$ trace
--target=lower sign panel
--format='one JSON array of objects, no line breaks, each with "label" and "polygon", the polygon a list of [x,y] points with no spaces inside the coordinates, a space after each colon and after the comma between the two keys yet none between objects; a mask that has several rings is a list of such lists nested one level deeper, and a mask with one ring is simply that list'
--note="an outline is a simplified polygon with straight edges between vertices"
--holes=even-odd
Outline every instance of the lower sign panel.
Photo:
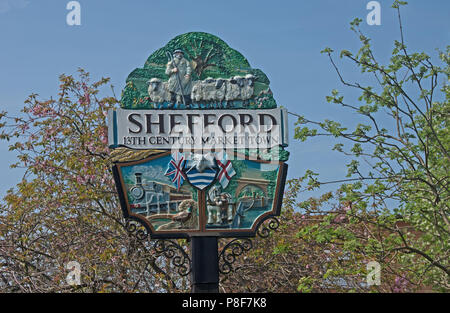
[{"label": "lower sign panel", "polygon": [[183,238],[191,236],[247,237],[254,235],[259,224],[268,217],[279,215],[286,176],[287,166],[284,162],[267,162],[259,160],[252,160],[236,154],[231,157],[213,152],[193,153],[175,153],[165,152],[139,161],[116,163],[113,169],[124,217],[140,221],[147,229],[153,238]]}]

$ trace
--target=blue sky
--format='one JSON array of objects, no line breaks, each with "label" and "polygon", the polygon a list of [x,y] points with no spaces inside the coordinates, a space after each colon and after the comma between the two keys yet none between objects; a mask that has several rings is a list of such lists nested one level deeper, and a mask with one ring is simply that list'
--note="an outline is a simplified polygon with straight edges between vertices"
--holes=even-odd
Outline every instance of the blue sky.
[{"label": "blue sky", "polygon": [[[356,117],[343,109],[326,103],[325,98],[335,88],[344,91],[330,63],[320,52],[326,45],[338,51],[342,49],[357,51],[358,39],[349,28],[349,22],[358,16],[363,19],[362,29],[371,38],[379,61],[387,61],[393,46],[393,40],[399,38],[395,12],[390,7],[392,1],[381,0],[381,26],[370,26],[365,23],[368,0],[263,1],[245,0],[210,1],[81,0],[81,26],[67,26],[66,21],[68,0],[0,0],[0,109],[14,113],[20,110],[27,95],[38,92],[44,100],[57,93],[59,74],[75,74],[78,67],[85,68],[95,79],[105,75],[111,78],[119,95],[127,76],[134,68],[142,66],[149,55],[177,35],[192,31],[204,31],[218,36],[245,56],[253,67],[262,69],[268,76],[277,102],[293,112],[318,120],[327,118],[353,123],[357,122]],[[409,49],[423,51],[436,57],[435,47],[444,50],[450,39],[450,2],[446,0],[421,1],[413,0],[402,11],[406,43]],[[345,158],[330,150],[335,143],[327,138],[303,143],[291,140],[289,150],[291,154],[288,177],[298,177],[308,168],[319,172],[324,180],[340,179],[346,175]],[[24,171],[8,169],[15,157],[8,149],[8,143],[0,142],[0,197],[21,179]],[[361,77],[357,70],[345,61],[338,60],[346,78],[355,81]],[[294,118],[290,119],[292,137]],[[356,95],[348,91],[350,98]],[[333,188],[328,185],[323,191]]]}]

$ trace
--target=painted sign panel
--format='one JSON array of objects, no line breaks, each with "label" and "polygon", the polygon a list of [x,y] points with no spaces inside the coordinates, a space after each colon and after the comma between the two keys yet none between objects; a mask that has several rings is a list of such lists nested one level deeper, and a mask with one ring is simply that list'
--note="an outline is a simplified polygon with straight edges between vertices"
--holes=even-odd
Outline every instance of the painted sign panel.
[{"label": "painted sign panel", "polygon": [[163,231],[177,230],[192,231],[199,230],[199,214],[197,202],[197,193],[193,188],[186,184],[182,186],[178,183],[178,188],[174,185],[172,180],[169,175],[165,175],[166,169],[172,158],[170,154],[164,153],[163,155],[157,156],[144,161],[133,162],[119,165],[118,167],[122,188],[121,192],[126,203],[127,213],[148,221],[154,231]]},{"label": "painted sign panel", "polygon": [[117,163],[113,170],[121,187],[119,191],[122,201],[125,216],[138,219],[149,228],[154,237],[186,237],[194,235],[248,236],[266,216],[279,214],[282,199],[279,192],[284,188],[283,184],[278,184],[277,181],[285,182],[287,165],[282,162],[277,163],[246,159],[245,156],[235,155],[231,158],[221,153],[210,153],[212,161],[199,162],[198,158],[186,159],[184,153],[173,154],[165,152],[140,161]]}]

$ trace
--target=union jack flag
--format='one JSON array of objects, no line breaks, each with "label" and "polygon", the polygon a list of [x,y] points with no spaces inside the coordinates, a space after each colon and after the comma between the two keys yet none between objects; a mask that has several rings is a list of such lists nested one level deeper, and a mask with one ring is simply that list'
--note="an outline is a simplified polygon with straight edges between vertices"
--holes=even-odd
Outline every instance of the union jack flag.
[{"label": "union jack flag", "polygon": [[216,159],[219,168],[219,172],[217,178],[223,188],[226,188],[232,176],[234,176],[236,173],[234,169],[230,160],[227,160],[227,157],[225,153],[222,160],[220,160]]},{"label": "union jack flag", "polygon": [[185,161],[186,161],[183,154],[179,152],[176,152],[172,154],[172,158],[168,164],[168,168],[164,175],[169,177],[170,178],[172,183],[176,186],[176,187],[178,191],[181,187],[181,186],[186,178],[186,174],[182,171],[184,167]]}]

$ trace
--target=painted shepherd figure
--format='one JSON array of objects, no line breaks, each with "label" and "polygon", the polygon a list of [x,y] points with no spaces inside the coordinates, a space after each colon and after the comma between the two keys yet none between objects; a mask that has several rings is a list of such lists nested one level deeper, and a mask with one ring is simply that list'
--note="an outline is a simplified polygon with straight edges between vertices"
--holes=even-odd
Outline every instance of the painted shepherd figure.
[{"label": "painted shepherd figure", "polygon": [[[180,99],[184,96],[185,101],[187,106],[189,106],[191,102],[191,97],[190,97],[192,86],[192,82],[191,77],[192,69],[188,61],[184,57],[184,52],[178,49],[173,52],[173,60],[174,64],[170,60],[167,65],[165,73],[170,77],[168,81],[168,87],[171,97],[171,102],[175,104],[176,102],[180,103]],[[180,90],[179,82],[177,76],[178,74],[182,85]]]}]

